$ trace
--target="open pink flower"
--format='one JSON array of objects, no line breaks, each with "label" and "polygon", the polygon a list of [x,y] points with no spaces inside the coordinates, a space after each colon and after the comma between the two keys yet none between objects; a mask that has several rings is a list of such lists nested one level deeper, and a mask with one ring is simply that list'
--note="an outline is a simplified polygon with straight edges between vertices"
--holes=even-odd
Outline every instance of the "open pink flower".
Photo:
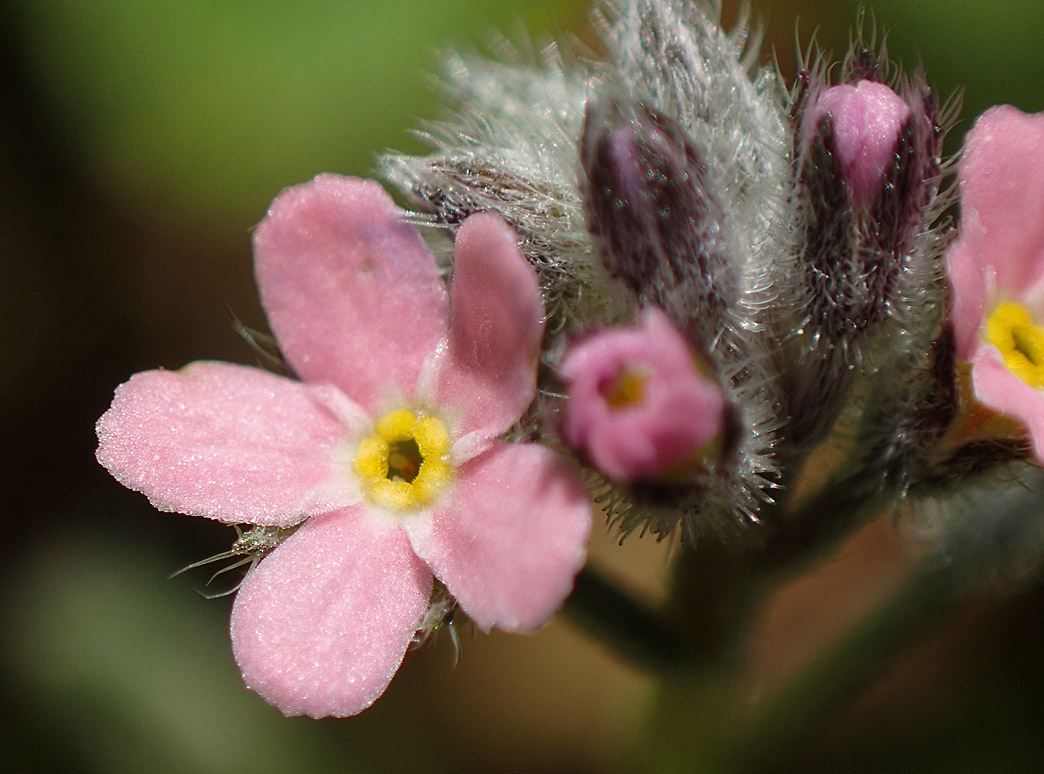
[{"label": "open pink flower", "polygon": [[1020,421],[1032,436],[1037,460],[1044,462],[1044,114],[1027,115],[1010,106],[997,106],[983,113],[968,133],[960,169],[961,212],[958,237],[946,255],[946,269],[952,293],[952,315],[958,358],[972,364],[972,386],[978,403]]},{"label": "open pink flower", "polygon": [[560,369],[569,399],[562,433],[568,444],[586,453],[596,468],[610,478],[621,481],[682,476],[705,461],[709,449],[721,435],[725,422],[726,402],[719,383],[701,373],[688,343],[661,310],[649,307],[636,327],[600,331],[579,342],[567,352]]},{"label": "open pink flower", "polygon": [[236,365],[202,361],[177,370],[140,373],[118,389],[111,409],[98,421],[99,459],[124,485],[145,493],[157,508],[232,522],[299,528],[248,574],[236,597],[231,624],[232,646],[246,683],[287,715],[348,716],[364,710],[386,689],[428,607],[434,573],[478,627],[531,631],[546,621],[568,593],[582,561],[590,524],[590,502],[579,480],[547,448],[498,441],[533,399],[543,312],[536,276],[518,249],[515,234],[498,216],[474,214],[458,230],[451,308],[436,264],[420,237],[378,185],[328,174],[280,194],[254,235],[256,274],[263,304],[285,358],[303,382]]}]

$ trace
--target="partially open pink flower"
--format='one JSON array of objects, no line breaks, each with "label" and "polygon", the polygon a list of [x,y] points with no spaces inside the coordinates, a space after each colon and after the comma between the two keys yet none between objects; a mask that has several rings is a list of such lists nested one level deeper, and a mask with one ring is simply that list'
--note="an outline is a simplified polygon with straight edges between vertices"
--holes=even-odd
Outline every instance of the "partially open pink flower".
[{"label": "partially open pink flower", "polygon": [[177,370],[140,373],[119,388],[112,406],[98,422],[99,460],[126,486],[145,493],[157,508],[232,522],[299,528],[251,571],[237,594],[230,625],[235,656],[247,684],[287,715],[346,716],[360,712],[380,696],[393,676],[429,604],[434,573],[478,627],[530,631],[544,623],[565,597],[582,562],[591,519],[588,496],[577,478],[547,448],[498,441],[534,397],[543,308],[535,274],[518,249],[514,232],[497,215],[474,214],[458,230],[451,308],[435,262],[419,236],[379,186],[370,182],[328,175],[280,194],[254,235],[256,273],[263,305],[285,358],[303,382],[232,364],[201,362]]},{"label": "partially open pink flower", "polygon": [[842,174],[850,185],[855,201],[869,201],[882,185],[887,165],[893,162],[899,139],[910,113],[908,105],[889,87],[882,83],[863,79],[854,84],[840,84],[825,89],[813,106],[805,119],[804,132],[812,132],[826,114],[830,115],[833,146],[839,158]]},{"label": "partially open pink flower", "polygon": [[568,402],[563,430],[565,441],[586,454],[597,469],[610,478],[621,481],[681,476],[705,460],[706,452],[723,430],[726,406],[720,385],[700,372],[688,343],[661,310],[649,307],[637,327],[607,330],[591,335],[571,348],[562,362],[560,372],[567,386]]},{"label": "partially open pink flower", "polygon": [[952,315],[958,358],[972,364],[972,386],[978,403],[1021,422],[1032,436],[1037,460],[1044,462],[1044,114],[1027,115],[1010,106],[997,106],[985,112],[968,133],[960,169],[961,212],[958,237],[946,255],[946,269],[952,293]]}]

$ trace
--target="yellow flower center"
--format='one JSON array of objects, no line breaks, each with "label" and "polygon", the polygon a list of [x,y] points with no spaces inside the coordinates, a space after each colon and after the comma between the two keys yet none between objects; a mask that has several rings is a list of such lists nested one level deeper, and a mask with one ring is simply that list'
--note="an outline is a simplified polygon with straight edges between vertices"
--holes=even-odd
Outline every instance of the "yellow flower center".
[{"label": "yellow flower center", "polygon": [[623,369],[599,389],[608,406],[612,409],[618,410],[630,407],[641,402],[644,396],[646,382],[649,375],[643,370],[636,368],[628,367]]},{"label": "yellow flower center", "polygon": [[363,490],[374,504],[389,510],[402,512],[423,508],[431,504],[442,489],[452,479],[453,469],[449,461],[450,440],[446,427],[439,418],[405,409],[399,409],[383,415],[375,424],[374,433],[362,439],[357,447],[354,466],[362,481]]},{"label": "yellow flower center", "polygon": [[1006,367],[1014,374],[1031,386],[1037,388],[1044,388],[1044,328],[1036,324],[1032,314],[1024,305],[1014,302],[1007,302],[999,305],[988,319],[986,325],[986,337],[988,342],[996,347],[1002,354]]}]

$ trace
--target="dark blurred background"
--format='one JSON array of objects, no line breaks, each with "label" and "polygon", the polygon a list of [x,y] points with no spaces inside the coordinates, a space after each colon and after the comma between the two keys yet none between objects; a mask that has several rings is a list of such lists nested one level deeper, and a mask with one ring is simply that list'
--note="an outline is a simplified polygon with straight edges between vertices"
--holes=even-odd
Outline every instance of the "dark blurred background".
[{"label": "dark blurred background", "polygon": [[[603,771],[626,761],[657,683],[559,619],[535,637],[465,637],[459,665],[448,640],[409,655],[388,693],[361,717],[340,721],[286,720],[243,688],[226,639],[229,598],[207,602],[192,591],[207,581],[205,570],[166,580],[171,571],[229,547],[233,531],[206,521],[154,512],[143,498],[118,486],[93,460],[93,423],[109,404],[114,387],[134,372],[210,358],[253,363],[253,353],[234,332],[233,320],[264,329],[252,277],[249,234],[278,190],[324,171],[364,175],[383,148],[422,150],[407,130],[440,113],[429,82],[439,48],[481,46],[495,27],[512,36],[527,28],[538,42],[551,31],[585,33],[586,3],[569,0],[294,0],[225,0],[143,3],[126,0],[17,0],[0,5],[0,270],[5,462],[0,566],[1,766],[10,771],[458,771]],[[1038,759],[1044,690],[1042,596],[1033,586],[1018,593],[975,600],[895,668],[882,668],[882,683],[810,735],[797,757],[780,759],[779,770],[1030,770]],[[880,0],[871,6],[893,56],[911,68],[920,60],[940,96],[965,87],[965,110],[950,140],[953,151],[975,115],[991,104],[1008,101],[1029,112],[1044,109],[1044,7],[1038,1]],[[897,584],[917,559],[884,519],[858,536],[818,572],[781,593],[758,626],[751,696],[804,663]],[[856,14],[856,2],[754,2],[768,26],[768,47],[789,76],[795,60],[795,18],[803,46],[814,30],[823,46],[842,55]],[[655,597],[667,572],[668,547],[633,538],[621,549],[599,529],[594,556]]]}]

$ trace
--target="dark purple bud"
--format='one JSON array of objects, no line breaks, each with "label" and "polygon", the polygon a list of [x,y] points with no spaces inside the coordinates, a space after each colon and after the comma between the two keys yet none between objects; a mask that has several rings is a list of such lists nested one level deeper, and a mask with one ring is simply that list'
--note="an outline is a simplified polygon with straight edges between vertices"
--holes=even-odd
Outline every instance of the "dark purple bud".
[{"label": "dark purple bud", "polygon": [[607,99],[589,104],[581,144],[584,210],[589,228],[609,274],[623,282],[641,304],[657,304],[688,333],[711,340],[740,292],[736,267],[728,260],[729,248],[724,209],[708,182],[708,170],[700,149],[675,121],[643,104],[619,99]]}]

